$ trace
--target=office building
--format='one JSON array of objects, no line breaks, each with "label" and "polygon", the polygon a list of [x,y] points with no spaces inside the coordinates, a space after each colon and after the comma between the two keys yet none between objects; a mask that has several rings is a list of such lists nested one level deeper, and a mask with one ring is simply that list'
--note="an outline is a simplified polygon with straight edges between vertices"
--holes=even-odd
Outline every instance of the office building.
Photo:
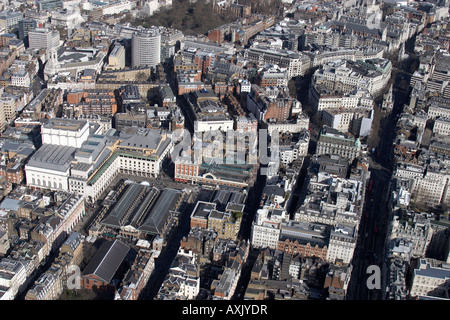
[{"label": "office building", "polygon": [[346,264],[350,263],[353,257],[354,251],[356,246],[357,234],[357,226],[347,225],[340,223],[333,228],[330,235],[329,245],[326,259],[330,262],[335,263],[339,261]]},{"label": "office building", "polygon": [[21,20],[20,20],[18,24],[19,32],[19,39],[24,40],[25,38],[27,42],[28,40],[28,33],[37,27],[37,23],[36,20],[29,18],[25,18]]},{"label": "office building", "polygon": [[218,238],[235,240],[240,229],[244,206],[238,204],[230,203],[226,206],[225,211],[221,211],[216,208],[217,204],[212,202],[208,202],[198,201],[191,215],[191,228],[209,229],[215,231],[217,234]]},{"label": "office building", "polygon": [[448,299],[448,295],[450,276],[450,266],[431,259],[420,259],[417,266],[413,271],[413,276],[410,294],[411,297],[428,296],[442,296]]},{"label": "office building", "polygon": [[124,69],[125,67],[125,49],[121,44],[117,43],[116,42],[113,47],[110,54],[109,53],[107,69],[109,70]]},{"label": "office building", "polygon": [[158,30],[154,29],[145,29],[140,31],[133,33],[132,38],[132,68],[147,66],[154,67],[160,63],[161,36]]},{"label": "office building", "polygon": [[330,238],[330,226],[314,223],[306,223],[294,221],[289,221],[289,222],[281,224],[281,230],[279,240],[277,244],[277,250],[293,255],[298,254],[303,257],[316,257],[325,260],[327,256],[327,252]]},{"label": "office building", "polygon": [[36,49],[50,49],[55,48],[59,46],[60,36],[59,32],[57,30],[53,30],[49,28],[37,28],[28,32],[29,44],[29,48]]},{"label": "office building", "polygon": [[41,11],[53,12],[56,8],[63,8],[64,1],[62,0],[38,0],[37,3],[40,12]]},{"label": "office building", "polygon": [[361,144],[359,140],[351,137],[335,129],[331,128],[325,125],[322,129],[320,134],[316,153],[320,155],[324,154],[337,155],[350,161],[351,162],[360,155],[361,148]]},{"label": "office building", "polygon": [[19,12],[1,12],[0,15],[0,29],[4,29],[7,33],[18,27],[18,25],[19,21],[23,19],[24,17],[23,13]]}]

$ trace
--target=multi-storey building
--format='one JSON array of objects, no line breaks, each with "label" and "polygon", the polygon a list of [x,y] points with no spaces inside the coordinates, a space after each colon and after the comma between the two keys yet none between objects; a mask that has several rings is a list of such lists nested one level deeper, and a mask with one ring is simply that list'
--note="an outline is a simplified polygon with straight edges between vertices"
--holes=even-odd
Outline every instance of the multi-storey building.
[{"label": "multi-storey building", "polygon": [[353,88],[347,92],[338,92],[338,94],[325,88],[322,84],[317,83],[311,87],[309,93],[309,102],[317,113],[326,110],[346,110],[350,111],[360,107],[372,109],[374,104],[373,97],[365,88],[357,89]]},{"label": "multi-storey building", "polygon": [[315,257],[326,260],[327,256],[328,246],[330,234],[330,227],[326,225],[311,223],[307,223],[292,221],[281,224],[281,231],[277,246],[277,250],[293,255],[298,254],[303,257]]},{"label": "multi-storey building", "polygon": [[11,77],[11,85],[21,87],[29,87],[31,83],[31,81],[29,73],[25,70],[18,70],[20,71],[14,73]]},{"label": "multi-storey building", "polygon": [[7,32],[9,32],[18,25],[19,21],[23,19],[24,18],[24,14],[20,12],[14,12],[11,11],[7,12],[1,12],[0,17],[0,28],[2,28]]},{"label": "multi-storey building", "polygon": [[125,67],[125,47],[118,43],[115,43],[109,55],[107,69],[112,70],[120,69],[124,69]]},{"label": "multi-storey building", "polygon": [[216,232],[218,238],[235,240],[240,229],[244,205],[229,203],[225,209],[225,211],[220,211],[216,209],[216,203],[213,203],[198,201],[191,215],[191,228],[209,229]]},{"label": "multi-storey building", "polygon": [[428,118],[433,118],[433,119],[437,117],[446,118],[450,118],[450,99],[441,97],[432,97],[427,101],[428,109]]},{"label": "multi-storey building", "polygon": [[64,287],[62,282],[63,276],[63,270],[59,268],[51,268],[40,275],[33,285],[27,293],[24,300],[57,300],[61,294]]},{"label": "multi-storey building", "polygon": [[197,262],[197,255],[191,251],[186,251],[182,248],[180,248],[165,279],[160,288],[157,295],[157,300],[190,300],[195,299],[200,291],[200,283],[199,270]]},{"label": "multi-storey building", "polygon": [[252,47],[244,51],[244,57],[249,60],[256,63],[262,68],[266,63],[275,64],[282,68],[285,68],[287,71],[287,75],[289,79],[293,77],[300,76],[304,75],[311,66],[311,62],[309,57],[300,53],[294,53],[294,52],[281,49],[274,49],[263,47],[252,46]]},{"label": "multi-storey building", "polygon": [[290,97],[286,87],[269,87],[263,88],[253,84],[251,91],[247,96],[247,108],[255,117],[259,121],[264,121],[269,124],[273,123],[277,124],[280,123],[282,124],[291,119],[293,109],[300,105],[299,101]]},{"label": "multi-storey building", "polygon": [[19,105],[18,97],[10,94],[3,94],[0,98],[0,125],[2,130],[6,129],[6,124],[9,123],[15,119]]},{"label": "multi-storey building", "polygon": [[[71,233],[75,227],[86,214],[85,205],[85,199],[83,195],[79,195],[71,193],[65,194],[66,198],[55,210],[55,212],[62,220],[62,230],[67,234]],[[55,238],[59,238],[59,235],[56,235]]]},{"label": "multi-storey building", "polygon": [[137,300],[140,294],[145,287],[151,275],[154,268],[155,260],[160,252],[157,251],[144,249],[140,249],[130,268],[124,278],[120,287],[116,292],[115,296],[115,300]]},{"label": "multi-storey building", "polygon": [[269,69],[261,71],[260,72],[258,78],[258,82],[259,86],[264,87],[268,86],[270,87],[287,86],[288,84],[288,75],[286,70],[279,69],[275,68],[269,68]]},{"label": "multi-storey building", "polygon": [[21,292],[26,281],[27,275],[25,266],[29,262],[8,258],[3,258],[0,262],[0,285],[2,288],[0,291],[0,300],[14,300],[17,294]]},{"label": "multi-storey building", "polygon": [[161,62],[160,56],[161,54],[161,35],[157,29],[144,29],[132,34],[132,68],[146,66],[154,67]]},{"label": "multi-storey building", "polygon": [[292,163],[297,160],[301,160],[305,156],[308,154],[309,143],[310,139],[310,134],[308,130],[304,130],[300,132],[298,139],[293,140],[292,135],[287,135],[288,137],[283,136],[279,146],[279,155],[281,163],[285,165],[288,165]]},{"label": "multi-storey building", "polygon": [[436,134],[444,136],[450,136],[450,118],[437,118],[434,123],[433,129],[433,133]]},{"label": "multi-storey building", "polygon": [[77,115],[108,115],[113,116],[117,111],[117,103],[114,91],[106,89],[85,89],[82,93],[76,94],[76,98],[72,98],[72,94],[70,93],[67,94],[67,98],[68,102],[76,104]]},{"label": "multi-storey building", "polygon": [[219,101],[219,97],[213,92],[209,90],[204,89],[202,90],[194,90],[188,94],[184,94],[183,96],[186,102],[189,107],[187,112],[190,123],[196,133],[205,133],[219,131],[224,133],[234,128],[234,122],[232,117],[224,104]]},{"label": "multi-storey building", "polygon": [[164,162],[169,156],[173,149],[173,143],[169,134],[153,129],[142,129],[142,132],[132,136],[121,139],[111,148],[111,153],[101,162],[99,167],[88,176],[86,183],[85,195],[95,201],[106,188],[111,180],[120,172],[133,175],[149,176],[158,177]]},{"label": "multi-storey building", "polygon": [[211,254],[217,239],[217,232],[203,228],[191,228],[189,232],[188,236],[183,237],[180,243],[180,248],[182,248],[186,251],[191,251],[199,256],[200,263],[210,261],[211,259]]},{"label": "multi-storey building", "polygon": [[53,30],[49,28],[36,28],[28,32],[29,47],[35,49],[51,49],[55,48],[59,46],[60,36],[59,32],[57,30]]},{"label": "multi-storey building", "polygon": [[358,139],[352,138],[337,130],[326,126],[324,126],[321,131],[317,147],[316,153],[319,155],[327,154],[334,155],[338,155],[351,161],[352,161],[359,156],[361,149],[361,144]]},{"label": "multi-storey building", "polygon": [[[450,193],[448,190],[448,186],[450,182],[450,176],[444,162],[435,157],[431,159],[430,164],[418,165],[408,163],[398,162],[396,166],[395,176],[399,178],[407,179],[411,182],[411,186],[410,190],[411,194],[411,201],[418,203],[422,203],[428,206],[433,207],[449,203],[450,199]],[[443,143],[434,142],[431,149],[445,155],[446,151],[445,144]]]},{"label": "multi-storey building", "polygon": [[431,207],[435,207],[441,204],[448,204],[450,199],[448,190],[450,183],[450,174],[446,168],[442,168],[430,166],[427,166],[427,170],[424,176],[419,178],[415,179],[411,192],[413,201],[417,203],[424,203]]},{"label": "multi-storey building", "polygon": [[[63,47],[57,50],[54,48],[50,49],[49,58],[44,67],[44,76],[46,80],[50,79],[56,74],[70,72],[77,75],[84,72],[86,69],[91,70],[97,74],[101,73],[105,58],[107,54],[106,50],[90,47],[91,48],[75,49]],[[97,87],[94,81],[81,81],[77,82],[73,81],[58,81],[53,83],[50,81],[48,88],[74,89],[78,86],[80,88],[88,88]]]},{"label": "multi-storey building", "polygon": [[253,223],[252,226],[252,232],[251,239],[252,245],[256,248],[267,248],[276,249],[278,245],[279,237],[280,239],[281,226],[280,222],[263,221],[263,222],[259,224]]},{"label": "multi-storey building", "polygon": [[234,294],[237,287],[238,282],[240,273],[233,269],[226,269],[221,276],[218,282],[214,292],[214,296],[224,300],[230,300]]},{"label": "multi-storey building", "polygon": [[20,20],[18,25],[19,27],[19,39],[23,40],[27,38],[29,32],[37,27],[37,23],[35,19],[27,18],[23,18],[25,19]]},{"label": "multi-storey building", "polygon": [[424,257],[428,246],[431,240],[433,233],[430,223],[430,219],[426,217],[426,214],[405,211],[403,208],[395,212],[389,228],[390,239],[402,239],[408,243],[411,243],[410,257],[415,258]]},{"label": "multi-storey building", "polygon": [[[329,174],[319,173],[316,177],[312,176],[308,184],[304,201],[300,206],[295,215],[295,220],[297,221],[321,223],[335,226],[340,223],[357,226],[358,225],[362,214],[362,202],[364,198],[364,182],[353,179],[347,179],[339,177],[333,177]],[[341,167],[339,163],[335,163],[334,168],[340,168],[339,171],[343,169],[342,173],[346,172],[345,166]],[[331,194],[337,194],[335,199],[331,200]]]},{"label": "multi-storey building", "polygon": [[411,288],[410,291],[410,296],[416,298],[430,295],[431,296],[442,297],[448,299],[448,289],[450,277],[450,270],[447,265],[440,263],[431,259],[426,259],[424,258],[419,260],[418,264],[414,270]]},{"label": "multi-storey building", "polygon": [[327,253],[327,261],[334,263],[341,261],[346,264],[349,264],[353,258],[354,251],[356,246],[357,234],[358,226],[351,225],[347,225],[340,223],[335,226],[331,232],[330,236],[329,245]]},{"label": "multi-storey building", "polygon": [[38,7],[40,11],[48,11],[50,12],[57,8],[62,8],[64,3],[64,1],[62,0],[38,0],[37,3]]}]

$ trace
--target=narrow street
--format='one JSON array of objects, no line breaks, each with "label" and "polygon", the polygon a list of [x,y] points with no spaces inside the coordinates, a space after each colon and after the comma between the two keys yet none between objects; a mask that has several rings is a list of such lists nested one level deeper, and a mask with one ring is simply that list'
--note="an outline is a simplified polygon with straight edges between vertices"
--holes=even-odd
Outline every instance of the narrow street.
[{"label": "narrow street", "polygon": [[390,193],[391,179],[394,166],[393,144],[396,136],[396,122],[398,117],[403,111],[403,105],[408,102],[408,91],[399,87],[400,80],[409,79],[409,75],[399,71],[394,80],[394,108],[390,114],[381,119],[379,134],[379,143],[373,156],[370,162],[369,169],[373,183],[372,190],[367,192],[365,206],[358,237],[358,241],[353,260],[353,269],[347,297],[348,300],[379,300],[383,297],[382,293],[383,287],[379,290],[375,289],[369,290],[366,284],[368,277],[373,273],[367,273],[368,267],[372,265],[380,266],[381,274],[386,274],[385,255],[385,242],[389,224],[388,202],[390,198]]}]

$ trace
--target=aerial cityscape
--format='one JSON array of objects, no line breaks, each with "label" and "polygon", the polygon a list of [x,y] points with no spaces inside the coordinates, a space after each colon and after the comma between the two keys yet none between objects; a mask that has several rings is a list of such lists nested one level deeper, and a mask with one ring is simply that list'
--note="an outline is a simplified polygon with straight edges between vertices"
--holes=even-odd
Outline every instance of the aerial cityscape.
[{"label": "aerial cityscape", "polygon": [[[186,301],[353,300],[450,300],[450,0],[0,0],[0,300],[182,300]],[[210,304],[203,309],[187,306],[182,315],[254,314],[265,315],[271,310],[260,304],[220,310]]]}]

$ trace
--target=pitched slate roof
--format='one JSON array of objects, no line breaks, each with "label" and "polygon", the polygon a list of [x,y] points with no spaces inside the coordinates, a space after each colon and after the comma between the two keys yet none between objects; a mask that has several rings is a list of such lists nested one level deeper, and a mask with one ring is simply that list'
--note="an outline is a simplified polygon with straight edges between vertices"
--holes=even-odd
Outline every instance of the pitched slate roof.
[{"label": "pitched slate roof", "polygon": [[102,280],[106,283],[110,283],[114,275],[126,256],[130,248],[126,245],[118,240],[109,241],[102,244],[88,264],[82,273],[83,277],[94,275]]}]

